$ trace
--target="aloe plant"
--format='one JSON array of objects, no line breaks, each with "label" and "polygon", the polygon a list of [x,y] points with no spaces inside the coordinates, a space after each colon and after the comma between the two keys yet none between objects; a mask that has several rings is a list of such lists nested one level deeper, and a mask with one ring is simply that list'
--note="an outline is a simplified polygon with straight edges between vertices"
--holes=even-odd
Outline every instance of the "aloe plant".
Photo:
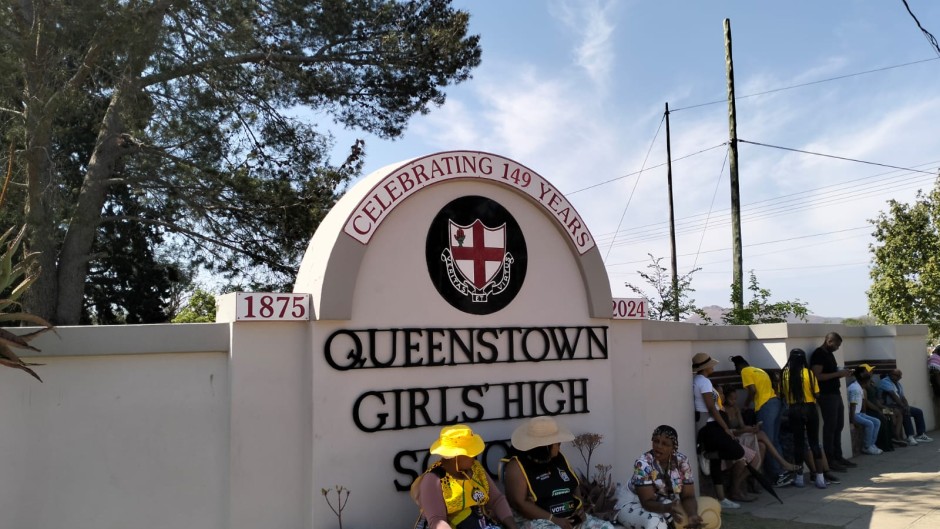
[{"label": "aloe plant", "polygon": [[0,325],[7,325],[11,322],[22,322],[42,326],[42,329],[25,334],[19,335],[0,327],[0,365],[23,370],[42,382],[41,378],[30,366],[43,365],[25,362],[14,352],[14,348],[39,352],[37,348],[29,344],[31,340],[43,333],[53,329],[51,324],[38,316],[22,311],[22,306],[19,300],[38,277],[38,271],[30,269],[33,261],[38,254],[25,252],[21,259],[14,264],[14,258],[24,238],[26,231],[25,225],[8,243],[16,228],[11,228],[0,236],[0,248],[3,252],[0,256]]}]

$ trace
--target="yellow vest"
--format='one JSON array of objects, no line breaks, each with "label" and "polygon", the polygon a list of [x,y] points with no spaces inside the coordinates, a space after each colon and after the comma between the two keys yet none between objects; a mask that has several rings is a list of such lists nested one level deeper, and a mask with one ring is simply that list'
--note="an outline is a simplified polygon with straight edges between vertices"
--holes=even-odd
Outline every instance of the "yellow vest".
[{"label": "yellow vest", "polygon": [[[448,520],[452,526],[458,525],[470,515],[472,507],[485,505],[489,499],[488,481],[485,469],[478,461],[474,461],[469,479],[460,479],[444,472],[441,481],[442,492],[448,515]],[[441,460],[430,466],[427,472],[431,472],[441,466]],[[439,476],[440,471],[434,473]]]}]

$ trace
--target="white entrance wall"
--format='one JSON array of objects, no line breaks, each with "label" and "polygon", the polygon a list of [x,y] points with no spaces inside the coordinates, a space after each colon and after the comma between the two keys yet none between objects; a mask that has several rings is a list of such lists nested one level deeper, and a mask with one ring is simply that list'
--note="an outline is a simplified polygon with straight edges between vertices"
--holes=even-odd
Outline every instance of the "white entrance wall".
[{"label": "white entrance wall", "polygon": [[[702,350],[722,362],[717,369],[732,369],[728,357],[739,353],[758,367],[780,367],[793,346],[811,351],[828,331],[838,331],[845,338],[838,360],[897,359],[911,403],[923,407],[930,429],[934,418],[924,369],[926,326],[847,327],[839,325],[700,326],[671,322],[610,320],[610,287],[594,241],[573,223],[577,212],[565,211],[544,178],[526,169],[538,193],[492,177],[498,168],[526,168],[496,155],[476,152],[473,172],[455,161],[446,175],[443,160],[459,154],[442,153],[381,170],[354,187],[332,211],[312,239],[294,290],[312,294],[312,321],[236,321],[235,294],[221,297],[217,324],[62,328],[35,341],[45,385],[9,368],[0,371],[0,527],[41,527],[50,529],[165,528],[187,527],[249,529],[336,528],[338,524],[319,491],[339,484],[353,491],[342,517],[346,527],[410,527],[418,513],[404,489],[426,464],[428,448],[444,422],[469,422],[491,444],[484,460],[493,469],[503,449],[498,444],[529,416],[553,412],[576,433],[595,432],[605,436],[591,463],[612,465],[615,479],[627,481],[635,458],[649,448],[649,433],[659,424],[671,424],[679,430],[681,451],[694,453],[690,362],[693,354]],[[429,278],[426,245],[430,222],[446,203],[470,195],[486,197],[509,211],[525,237],[529,269],[514,301],[490,314],[467,314],[444,300]],[[356,215],[371,221],[355,239],[347,232]],[[580,455],[569,445],[562,448],[575,468],[584,469]],[[390,194],[380,215],[375,202],[380,188]],[[416,179],[405,197],[401,174]],[[478,175],[489,165],[495,172]]]},{"label": "white entrance wall", "polygon": [[[344,516],[344,527],[383,526],[406,527],[417,514],[409,498],[391,484],[397,476],[388,458],[398,450],[427,447],[433,439],[433,428],[364,434],[350,428],[350,404],[335,383],[324,388],[311,382],[318,352],[304,322],[234,323],[105,327],[64,327],[33,342],[43,351],[28,359],[46,364],[37,368],[45,384],[11,368],[0,371],[0,528],[115,529],[144,526],[149,528],[331,528],[337,526],[319,491],[340,483],[354,490]],[[754,365],[771,368],[781,365],[765,360],[781,356],[792,347],[812,348],[828,332],[837,331],[845,338],[844,359],[894,359],[905,372],[904,385],[912,403],[924,409],[929,430],[935,428],[929,387],[924,375],[926,327],[922,326],[845,327],[840,325],[778,324],[743,327],[707,327],[659,321],[610,321],[610,372],[591,380],[592,394],[610,391],[610,407],[604,414],[592,406],[590,415],[559,417],[577,433],[602,431],[606,440],[593,462],[613,465],[616,479],[626,481],[634,458],[647,449],[649,432],[658,424],[672,424],[679,430],[681,450],[691,451],[693,435],[689,365],[693,352],[704,351],[723,362],[717,369],[731,369],[727,356],[741,353]],[[322,375],[368,388],[401,387],[398,369]],[[376,466],[366,472],[375,480],[358,480],[344,469],[363,449],[378,453]],[[517,421],[473,423],[486,439],[506,439]],[[584,467],[575,451],[568,445],[563,450],[578,468]],[[543,363],[527,367],[532,379],[542,378]],[[327,427],[314,436],[313,424],[338,426],[336,435]],[[479,366],[439,368],[449,375]],[[592,389],[610,379],[609,390]]]}]

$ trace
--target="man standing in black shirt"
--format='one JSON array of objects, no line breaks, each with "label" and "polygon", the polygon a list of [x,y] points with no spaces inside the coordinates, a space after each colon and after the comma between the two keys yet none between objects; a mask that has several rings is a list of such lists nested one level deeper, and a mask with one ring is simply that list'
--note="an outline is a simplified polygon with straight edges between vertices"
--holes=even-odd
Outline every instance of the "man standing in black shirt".
[{"label": "man standing in black shirt", "polygon": [[824,343],[812,353],[810,365],[819,383],[820,393],[817,400],[823,420],[823,448],[832,470],[844,472],[847,467],[856,467],[856,464],[843,457],[841,439],[845,421],[845,408],[841,392],[841,379],[849,376],[854,372],[850,369],[839,369],[834,354],[841,346],[842,338],[838,333],[832,332],[825,336]]}]

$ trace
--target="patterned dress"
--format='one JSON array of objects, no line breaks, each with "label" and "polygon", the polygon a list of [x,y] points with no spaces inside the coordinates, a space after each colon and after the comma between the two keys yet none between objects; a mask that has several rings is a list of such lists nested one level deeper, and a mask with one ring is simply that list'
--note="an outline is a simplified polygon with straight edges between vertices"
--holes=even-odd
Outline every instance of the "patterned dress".
[{"label": "patterned dress", "polygon": [[[680,453],[676,453],[666,472],[650,451],[645,453],[635,462],[634,473],[629,484],[630,491],[636,492],[637,487],[644,486],[653,486],[655,499],[660,502],[667,500],[679,503],[683,486],[693,486],[694,482],[692,470],[687,457]],[[630,529],[666,529],[671,527],[672,518],[669,514],[647,512],[642,506],[638,498],[624,506],[618,517],[619,521]]]}]

